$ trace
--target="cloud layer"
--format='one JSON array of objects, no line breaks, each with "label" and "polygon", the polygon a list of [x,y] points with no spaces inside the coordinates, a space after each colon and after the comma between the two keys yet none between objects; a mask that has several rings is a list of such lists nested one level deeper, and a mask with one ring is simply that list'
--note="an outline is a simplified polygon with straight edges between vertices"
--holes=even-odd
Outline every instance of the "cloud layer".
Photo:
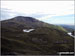
[{"label": "cloud layer", "polygon": [[[40,20],[44,20],[42,21],[50,19],[53,17],[58,16],[62,16],[74,14],[74,1],[1,1],[1,8],[5,8],[11,10],[11,12],[22,13],[21,15],[30,16],[32,16],[39,19]],[[9,13],[14,15],[16,13]],[[17,15],[18,15],[18,14],[17,13]],[[20,15],[20,14],[19,13],[19,15]]]}]

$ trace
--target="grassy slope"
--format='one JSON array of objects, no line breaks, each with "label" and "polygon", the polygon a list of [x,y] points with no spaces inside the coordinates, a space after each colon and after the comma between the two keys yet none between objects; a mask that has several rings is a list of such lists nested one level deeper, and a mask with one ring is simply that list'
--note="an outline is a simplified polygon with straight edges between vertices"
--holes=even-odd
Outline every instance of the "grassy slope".
[{"label": "grassy slope", "polygon": [[22,31],[18,31],[14,32],[13,29],[11,32],[10,30],[6,31],[2,31],[2,43],[1,41],[2,45],[2,53],[4,54],[8,54],[6,53],[11,54],[27,54],[25,55],[29,54],[31,55],[34,54],[35,55],[40,54],[38,55],[42,54],[40,55],[45,54],[57,54],[57,52],[64,51],[73,51],[73,38],[64,33],[64,32],[52,29],[48,28],[38,28],[34,31],[29,33],[23,33]]},{"label": "grassy slope", "polygon": [[[74,47],[73,48],[74,44],[73,46],[74,42],[73,42],[74,40],[75,39],[67,35],[66,31],[61,27],[59,26],[50,25],[46,23],[36,21],[36,23],[34,20],[35,23],[32,22],[34,21],[29,21],[24,23],[25,22],[21,22],[14,20],[8,20],[10,21],[6,20],[8,21],[2,21],[1,24],[2,22],[1,27],[1,31],[2,29],[1,34],[2,32],[1,37],[1,48],[2,54],[19,54],[34,55],[32,54],[37,55],[42,55],[53,54],[57,54],[57,52],[64,51],[73,51]],[[35,30],[29,33],[24,33],[22,30],[25,28],[35,28]],[[28,23],[29,22],[31,23]]]}]

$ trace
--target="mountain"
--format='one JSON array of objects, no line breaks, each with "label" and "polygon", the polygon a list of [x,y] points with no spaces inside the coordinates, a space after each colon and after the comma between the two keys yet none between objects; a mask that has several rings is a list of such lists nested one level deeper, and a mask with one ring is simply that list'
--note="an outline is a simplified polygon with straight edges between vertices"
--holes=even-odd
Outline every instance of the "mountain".
[{"label": "mountain", "polygon": [[0,23],[4,24],[1,26],[6,27],[11,27],[11,29],[14,25],[14,28],[18,28],[22,29],[27,28],[34,28],[47,27],[56,29],[61,30],[66,32],[66,30],[60,26],[56,26],[51,24],[45,23],[34,18],[30,17],[19,16],[14,18],[13,18],[9,20],[5,20]]},{"label": "mountain", "polygon": [[[58,54],[58,52],[73,52],[74,50],[74,38],[68,35],[65,29],[60,26],[58,26],[50,24],[34,19],[36,18],[29,17],[20,16],[7,20],[1,21],[1,54],[4,55],[49,55]],[[28,32],[24,32],[23,30],[25,29],[26,31],[30,29],[34,29],[35,30]]]},{"label": "mountain", "polygon": [[75,26],[73,25],[67,25],[61,24],[60,26],[67,30],[69,32],[73,32],[75,30]]}]

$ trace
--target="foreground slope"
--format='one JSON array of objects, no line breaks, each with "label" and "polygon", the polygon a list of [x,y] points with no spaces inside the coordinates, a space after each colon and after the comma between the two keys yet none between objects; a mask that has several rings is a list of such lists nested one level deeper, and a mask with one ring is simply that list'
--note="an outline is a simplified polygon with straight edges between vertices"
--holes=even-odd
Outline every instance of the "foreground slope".
[{"label": "foreground slope", "polygon": [[[42,22],[31,17],[27,17],[20,16],[13,18],[9,20],[2,21],[1,24],[1,54],[8,54],[6,55],[11,54],[18,55],[22,54],[29,55],[42,55],[57,54],[58,52],[71,51],[73,52],[74,49],[73,45],[74,47],[73,43],[74,45],[74,38],[73,38],[68,35],[67,34],[65,29],[59,26],[56,26]],[[23,32],[23,29],[34,29],[33,31],[26,33],[28,32]]]}]

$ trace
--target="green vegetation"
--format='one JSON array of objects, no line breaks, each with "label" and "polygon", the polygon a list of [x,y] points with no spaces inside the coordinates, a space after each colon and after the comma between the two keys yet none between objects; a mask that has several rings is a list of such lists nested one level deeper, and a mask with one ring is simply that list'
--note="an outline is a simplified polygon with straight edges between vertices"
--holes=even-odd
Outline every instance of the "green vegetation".
[{"label": "green vegetation", "polygon": [[[38,21],[29,17],[30,19],[30,20],[25,18],[25,19],[23,18],[19,18],[19,22],[18,19],[14,19],[0,22],[2,23],[1,26],[1,54],[4,55],[6,54],[7,55],[11,54],[12,56],[12,54],[17,55],[51,55],[51,54],[53,55],[59,53],[57,52],[66,51],[72,51],[73,53],[74,49],[74,38],[70,37],[62,27],[58,26],[51,25],[40,21]],[[27,29],[29,28],[34,28],[35,30],[28,33],[24,32],[23,33],[23,29]],[[12,21],[13,21],[15,22],[12,23],[8,23]],[[29,23],[30,22],[32,23]]]}]

